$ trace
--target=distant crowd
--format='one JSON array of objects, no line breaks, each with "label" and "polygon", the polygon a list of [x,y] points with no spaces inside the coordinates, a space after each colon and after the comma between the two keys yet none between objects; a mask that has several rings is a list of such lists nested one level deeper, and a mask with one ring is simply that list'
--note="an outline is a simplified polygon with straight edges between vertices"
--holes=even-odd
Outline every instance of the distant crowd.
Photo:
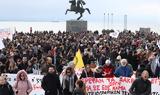
[{"label": "distant crowd", "polygon": [[139,76],[143,70],[147,70],[151,77],[158,77],[160,74],[160,62],[159,55],[160,57],[159,44],[159,40],[160,36],[156,33],[150,32],[138,32],[140,31],[135,32],[127,31],[121,32],[117,38],[112,38],[114,37],[109,36],[109,33],[105,32],[99,35],[98,32],[89,32],[91,31],[77,33],[73,32],[63,32],[53,33],[53,31],[49,31],[39,32],[37,31],[33,33],[18,33],[16,32],[13,36],[13,40],[7,39],[3,40],[5,48],[0,50],[0,73],[16,73],[20,70],[24,70],[28,73],[39,74],[46,74],[47,70],[47,66],[50,64],[54,64],[59,75],[62,72],[63,68],[68,63],[72,61],[74,57],[77,50],[80,49],[83,59],[84,64],[87,68],[91,68],[98,67],[95,73],[101,71],[103,77],[113,77],[111,76],[121,77],[119,76],[131,77],[134,71],[136,71],[136,76]]}]

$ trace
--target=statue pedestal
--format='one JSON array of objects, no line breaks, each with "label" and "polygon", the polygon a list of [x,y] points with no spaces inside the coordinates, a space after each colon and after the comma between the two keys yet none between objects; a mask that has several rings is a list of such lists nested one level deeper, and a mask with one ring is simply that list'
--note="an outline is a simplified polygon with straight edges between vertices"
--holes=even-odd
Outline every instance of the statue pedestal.
[{"label": "statue pedestal", "polygon": [[80,32],[87,31],[87,21],[79,20],[70,20],[66,21],[66,31],[71,32]]}]

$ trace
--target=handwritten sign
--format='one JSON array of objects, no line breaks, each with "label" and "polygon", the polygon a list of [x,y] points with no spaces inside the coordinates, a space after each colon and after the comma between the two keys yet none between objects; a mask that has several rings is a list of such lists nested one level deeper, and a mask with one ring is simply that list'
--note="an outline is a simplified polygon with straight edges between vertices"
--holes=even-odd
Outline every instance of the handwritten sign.
[{"label": "handwritten sign", "polygon": [[3,28],[1,29],[0,30],[0,37],[1,39],[6,38],[4,39],[8,38],[12,40],[13,32],[14,31],[10,28]]},{"label": "handwritten sign", "polygon": [[[135,79],[133,78],[127,78],[124,77],[120,78],[86,78],[82,79],[86,85],[86,87],[87,95],[130,95],[129,92],[129,88],[130,88],[132,84]],[[44,91],[41,87],[41,83],[43,76],[44,75],[34,75],[30,74],[32,75],[28,75],[28,77],[32,85],[33,89],[33,91],[29,94],[32,95],[44,95]],[[152,91],[152,95],[160,95],[160,79],[155,78],[151,78],[150,80],[152,85],[151,84]],[[12,85],[14,85],[14,84],[16,80],[16,74],[7,74],[7,78],[8,82]]]},{"label": "handwritten sign", "polygon": [[[86,85],[86,87],[87,95],[130,95],[129,92],[129,88],[130,88],[132,84],[135,79],[133,78],[128,78],[122,77],[124,78],[88,78],[82,79]],[[150,79],[150,80],[152,84],[152,95],[160,95],[160,90],[159,92],[160,87],[159,82],[160,84],[160,80],[156,78],[154,78]]]},{"label": "handwritten sign", "polygon": [[[44,95],[44,91],[41,87],[41,83],[43,76],[44,75],[34,75],[30,74],[32,75],[28,75],[29,81],[31,82],[33,89],[33,91],[29,94],[32,95]],[[14,85],[16,81],[16,74],[7,74],[7,78],[8,82],[12,85]]]}]

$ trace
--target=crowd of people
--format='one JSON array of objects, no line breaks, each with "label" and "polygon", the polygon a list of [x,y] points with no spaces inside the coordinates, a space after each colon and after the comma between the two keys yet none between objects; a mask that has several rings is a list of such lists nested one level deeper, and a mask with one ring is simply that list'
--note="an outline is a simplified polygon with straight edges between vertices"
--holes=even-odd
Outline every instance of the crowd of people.
[{"label": "crowd of people", "polygon": [[[91,31],[77,33],[73,32],[63,32],[53,33],[53,31],[49,31],[39,32],[37,31],[33,33],[18,33],[16,32],[13,36],[13,40],[7,39],[3,40],[5,48],[0,50],[0,73],[7,73],[16,74],[20,71],[24,70],[27,74],[41,74],[45,76],[42,82],[42,88],[47,92],[45,93],[51,93],[56,95],[54,90],[50,91],[52,86],[48,80],[54,79],[55,81],[59,81],[58,77],[61,73],[66,65],[73,60],[76,52],[80,49],[85,67],[79,79],[89,77],[101,78],[124,77],[131,77],[134,73],[137,78],[141,76],[141,73],[146,69],[149,73],[149,77],[154,78],[160,76],[160,45],[159,40],[160,36],[156,33],[150,32],[138,32],[140,31],[135,32],[127,31],[121,32],[117,38],[112,37],[106,32],[99,35],[97,31],[95,32],[89,32]],[[80,94],[79,90],[83,88],[83,84],[77,77],[73,68],[71,67],[67,67],[64,75],[62,81],[62,87],[56,82],[55,88],[59,90],[59,93],[63,92],[67,95],[71,95],[71,93],[75,93],[73,88],[76,88],[76,92]],[[17,84],[13,87],[16,92],[18,88]],[[55,73],[54,77],[47,72]],[[47,91],[45,87],[51,87]],[[26,93],[31,92],[28,89]],[[97,68],[94,71],[93,68]],[[28,81],[27,84],[31,84]],[[76,86],[76,81],[78,86]],[[50,94],[45,94],[48,95],[52,95]]]}]

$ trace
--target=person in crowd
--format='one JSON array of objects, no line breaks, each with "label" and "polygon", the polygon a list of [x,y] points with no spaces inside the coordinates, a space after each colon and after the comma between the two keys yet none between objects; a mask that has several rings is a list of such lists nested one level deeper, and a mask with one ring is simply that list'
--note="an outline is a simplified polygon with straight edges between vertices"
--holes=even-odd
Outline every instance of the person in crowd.
[{"label": "person in crowd", "polygon": [[0,63],[0,73],[6,73],[6,64],[3,64],[1,61]]},{"label": "person in crowd", "polygon": [[121,62],[121,56],[119,54],[116,58],[115,63],[115,69],[119,67],[120,66],[121,66],[120,60]]},{"label": "person in crowd", "polygon": [[31,82],[28,80],[28,78],[27,74],[25,70],[20,70],[19,72],[18,70],[16,81],[14,85],[13,86],[14,91],[16,95],[29,95],[33,89],[32,86]]},{"label": "person in crowd", "polygon": [[65,95],[72,95],[73,92],[75,87],[75,84],[78,78],[77,77],[77,76],[74,71],[72,67],[67,67],[64,75],[62,79],[62,81],[63,93],[65,93]]},{"label": "person in crowd", "polygon": [[84,70],[83,70],[81,75],[80,78],[80,79],[83,78],[91,77],[95,77],[95,72],[93,72],[90,66],[91,65],[86,65]]},{"label": "person in crowd", "polygon": [[157,54],[157,52],[153,52],[149,58],[150,59],[148,59],[151,66],[151,70],[155,78],[156,77],[160,77],[160,55]]},{"label": "person in crowd", "polygon": [[104,71],[103,73],[103,68],[104,67],[100,66],[96,69],[95,76],[95,78],[103,78],[104,76],[103,77]]},{"label": "person in crowd", "polygon": [[88,49],[84,49],[83,59],[84,61],[84,65],[90,64],[91,62],[89,56],[90,56],[89,53]]},{"label": "person in crowd", "polygon": [[126,59],[122,59],[121,62],[121,66],[116,69],[114,73],[116,77],[131,77],[133,73],[133,70],[131,66],[129,64],[128,66],[128,61]]},{"label": "person in crowd", "polygon": [[56,71],[56,67],[54,65],[50,65],[48,68],[48,73],[43,77],[42,81],[41,86],[44,90],[45,91],[45,95],[58,95],[59,92],[59,95],[62,95],[62,87],[61,86],[59,77]]},{"label": "person in crowd", "polygon": [[107,59],[104,53],[102,53],[99,59],[99,65],[103,66],[105,63],[106,58]]},{"label": "person in crowd", "polygon": [[47,72],[49,65],[53,64],[52,63],[52,58],[50,57],[48,57],[44,60],[46,61],[42,64],[41,69],[41,73],[42,75],[46,75],[48,71]]},{"label": "person in crowd", "polygon": [[110,60],[106,60],[105,63],[105,65],[103,67],[103,76],[106,78],[113,78],[114,76],[114,71],[115,69],[112,65]]},{"label": "person in crowd", "polygon": [[76,86],[74,90],[72,95],[87,95],[86,92],[86,90],[84,82],[81,80],[77,80],[76,82]]},{"label": "person in crowd", "polygon": [[22,64],[20,66],[20,70],[26,70],[28,66],[28,58],[26,57],[22,57]]},{"label": "person in crowd", "polygon": [[10,73],[15,74],[19,71],[18,66],[17,68],[15,61],[14,63],[10,63],[8,69],[7,68],[7,73]]},{"label": "person in crowd", "polygon": [[144,70],[141,75],[141,77],[135,80],[132,84],[129,90],[129,92],[133,95],[151,95],[151,83],[148,79],[149,75],[148,71]]},{"label": "person in crowd", "polygon": [[28,61],[28,65],[26,69],[26,72],[29,74],[33,73],[33,66],[32,61]]},{"label": "person in crowd", "polygon": [[19,70],[22,70],[22,59],[21,58],[17,58],[16,60],[16,64]]},{"label": "person in crowd", "polygon": [[[134,71],[136,71],[138,67],[138,65],[137,56],[135,52],[129,51],[127,57],[128,63],[130,63],[133,68]],[[145,58],[144,57],[144,59],[145,59]]]},{"label": "person in crowd", "polygon": [[0,95],[14,95],[14,92],[11,85],[9,84],[4,76],[0,76]]}]

